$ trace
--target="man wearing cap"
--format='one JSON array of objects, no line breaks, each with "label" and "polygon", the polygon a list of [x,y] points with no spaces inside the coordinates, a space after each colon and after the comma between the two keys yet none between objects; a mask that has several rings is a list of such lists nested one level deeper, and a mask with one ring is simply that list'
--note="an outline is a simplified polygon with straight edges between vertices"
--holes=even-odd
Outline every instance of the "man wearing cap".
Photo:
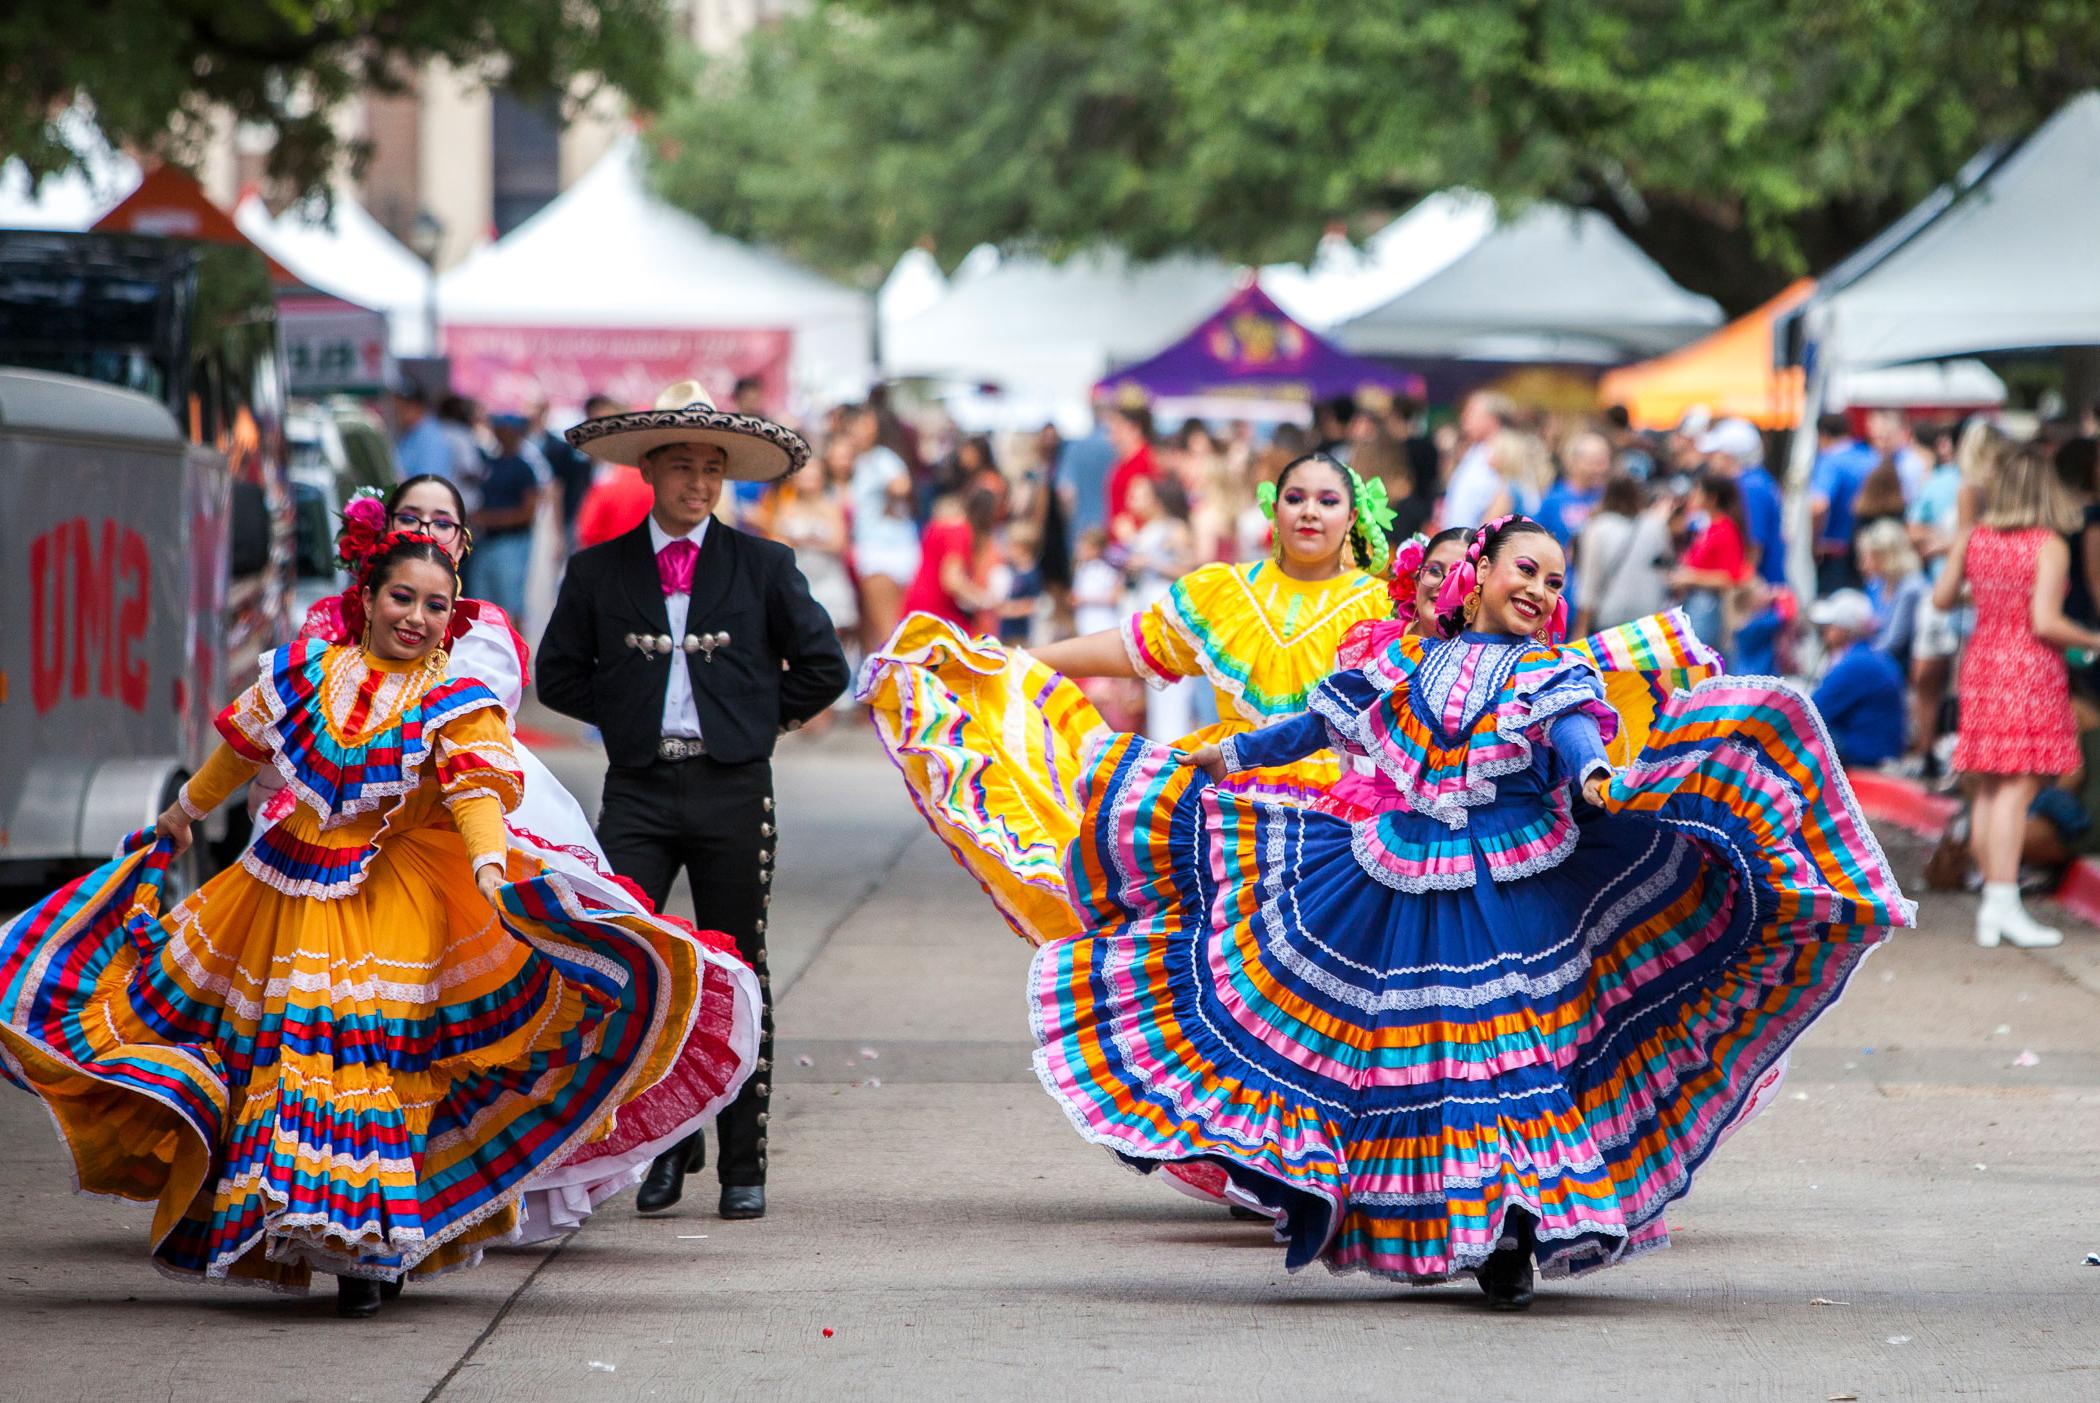
[{"label": "man wearing cap", "polygon": [[1892,658],[1869,643],[1878,628],[1873,607],[1865,593],[1847,587],[1820,600],[1809,609],[1809,621],[1819,629],[1826,655],[1832,660],[1812,699],[1827,725],[1841,761],[1848,767],[1876,767],[1900,756],[1905,748],[1906,703],[1904,675]]},{"label": "man wearing cap", "polygon": [[[811,596],[790,549],[712,520],[725,480],[777,482],[807,463],[809,446],[791,430],[756,416],[717,411],[697,381],[670,386],[650,410],[591,418],[567,433],[573,446],[603,462],[636,464],[654,496],[650,515],[639,527],[572,557],[539,654],[538,696],[546,705],[601,729],[609,763],[597,833],[613,865],[662,908],[681,869],[687,874],[698,926],[730,935],[768,994],[756,1073],[717,1121],[721,1216],[734,1220],[763,1217],[772,1024],[765,940],[777,827],[770,763],[775,737],[826,709],[850,679],[832,622]],[[704,1156],[698,1129],[654,1162],[636,1198],[640,1212],[662,1212],[680,1199],[684,1174]]]}]

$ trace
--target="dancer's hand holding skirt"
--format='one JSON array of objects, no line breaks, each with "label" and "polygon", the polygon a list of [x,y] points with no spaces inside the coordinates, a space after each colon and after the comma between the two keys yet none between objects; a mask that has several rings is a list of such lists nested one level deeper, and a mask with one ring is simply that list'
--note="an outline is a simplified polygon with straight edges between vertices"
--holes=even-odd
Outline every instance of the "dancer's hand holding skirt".
[{"label": "dancer's hand holding skirt", "polygon": [[[757,988],[748,968],[665,921],[588,903],[566,880],[506,846],[502,814],[520,792],[501,709],[486,688],[306,640],[265,658],[260,681],[219,719],[224,744],[185,791],[185,807],[207,812],[260,764],[274,765],[299,801],[244,857],[163,917],[154,894],[167,851],[139,834],[125,854],[34,905],[0,932],[0,1064],[52,1108],[83,1189],[154,1204],[153,1259],[166,1272],[298,1291],[314,1271],[391,1280],[469,1265],[513,1231],[517,1197],[572,1150],[602,1135],[621,1105],[672,1067],[689,1035],[718,1039],[725,1094],[751,1070],[729,1030],[756,1016]],[[507,865],[498,912],[482,898],[473,873],[489,859]]]}]

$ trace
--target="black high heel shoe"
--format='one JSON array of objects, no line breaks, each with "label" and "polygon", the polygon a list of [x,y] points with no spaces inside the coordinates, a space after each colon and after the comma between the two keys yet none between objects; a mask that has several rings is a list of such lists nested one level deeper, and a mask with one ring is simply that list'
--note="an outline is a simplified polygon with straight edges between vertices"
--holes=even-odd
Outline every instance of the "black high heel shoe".
[{"label": "black high heel shoe", "polygon": [[338,1276],[337,1317],[359,1319],[373,1317],[380,1311],[383,1296],[382,1283],[370,1279],[345,1276]]}]

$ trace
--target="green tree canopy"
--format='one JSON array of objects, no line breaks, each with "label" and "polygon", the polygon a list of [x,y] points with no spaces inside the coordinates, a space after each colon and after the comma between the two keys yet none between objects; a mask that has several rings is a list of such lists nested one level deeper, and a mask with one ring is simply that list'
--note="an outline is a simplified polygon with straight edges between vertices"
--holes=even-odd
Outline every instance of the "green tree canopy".
[{"label": "green tree canopy", "polygon": [[612,84],[644,106],[660,100],[667,72],[663,0],[400,0],[99,0],[87,5],[59,0],[10,0],[0,11],[0,155],[20,156],[37,175],[64,168],[76,159],[54,119],[68,105],[84,99],[109,140],[189,160],[213,108],[274,131],[269,171],[301,191],[320,188],[340,150],[328,109],[354,92],[397,90],[425,61],[440,58],[526,93],[567,92],[576,79]]},{"label": "green tree canopy", "polygon": [[658,179],[663,192],[729,234],[768,241],[834,271],[865,280],[923,237],[950,263],[979,242],[1036,245],[1056,255],[1107,238],[1144,257],[1188,249],[1251,262],[1302,259],[1338,220],[1360,233],[1436,188],[1470,185],[1513,205],[1543,198],[1601,210],[1682,283],[1742,311],[1796,275],[1842,258],[1990,141],[2018,136],[2100,77],[2100,7],[2083,0],[1265,0],[819,0],[811,13],[756,36],[740,59],[713,62],[664,115]]}]

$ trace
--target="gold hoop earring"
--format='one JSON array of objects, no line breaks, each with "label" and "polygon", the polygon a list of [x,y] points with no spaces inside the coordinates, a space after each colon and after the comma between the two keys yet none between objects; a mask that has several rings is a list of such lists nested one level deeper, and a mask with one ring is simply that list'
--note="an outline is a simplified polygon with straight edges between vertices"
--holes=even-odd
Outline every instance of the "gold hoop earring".
[{"label": "gold hoop earring", "polygon": [[1481,592],[1477,587],[1465,597],[1462,606],[1462,614],[1465,620],[1469,624],[1475,620],[1481,605]]}]

